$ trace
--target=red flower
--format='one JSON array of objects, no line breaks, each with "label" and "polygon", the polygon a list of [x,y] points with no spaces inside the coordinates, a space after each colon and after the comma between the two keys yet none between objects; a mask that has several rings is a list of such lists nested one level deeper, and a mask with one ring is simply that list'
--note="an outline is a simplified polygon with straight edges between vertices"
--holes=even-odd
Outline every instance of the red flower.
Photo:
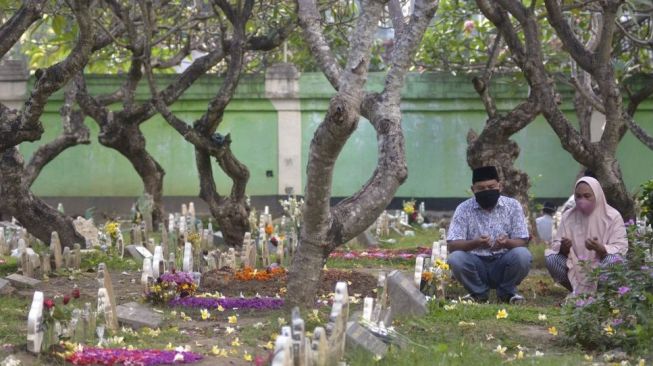
[{"label": "red flower", "polygon": [[55,306],[54,301],[51,299],[46,299],[44,302],[44,307],[49,310]]},{"label": "red flower", "polygon": [[71,298],[69,295],[64,295],[63,300],[63,304],[66,305],[68,304]]},{"label": "red flower", "polygon": [[80,298],[80,292],[79,288],[74,288],[72,292],[72,297],[76,299]]},{"label": "red flower", "polygon": [[270,242],[273,246],[277,247],[278,243],[278,239],[276,237],[272,237],[270,240]]}]

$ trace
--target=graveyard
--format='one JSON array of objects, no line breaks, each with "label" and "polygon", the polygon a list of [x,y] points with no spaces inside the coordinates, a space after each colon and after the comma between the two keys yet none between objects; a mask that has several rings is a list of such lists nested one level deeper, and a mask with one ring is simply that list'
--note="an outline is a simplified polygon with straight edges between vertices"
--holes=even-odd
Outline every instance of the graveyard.
[{"label": "graveyard", "polygon": [[0,5],[0,366],[74,365],[131,366],[178,365],[330,366],[513,365],[653,366],[653,8],[651,0],[295,0],[1,0]]},{"label": "graveyard", "polygon": [[[78,244],[63,249],[55,232],[48,246],[9,223],[0,232],[0,247],[2,251],[0,308],[5,316],[0,329],[2,365],[125,364],[269,365],[460,364],[480,363],[485,364],[646,364],[645,359],[622,351],[591,351],[570,343],[562,331],[566,317],[563,303],[567,291],[552,281],[543,265],[543,244],[532,243],[534,268],[519,288],[526,298],[525,305],[511,305],[492,300],[486,305],[460,299],[466,292],[452,277],[446,262],[445,228],[436,223],[409,225],[405,211],[384,212],[367,232],[331,254],[324,267],[315,306],[303,312],[285,307],[287,267],[291,260],[301,218],[293,214],[273,219],[267,208],[250,216],[253,235],[248,232],[239,251],[221,244],[219,231],[214,232],[210,218],[196,218],[192,204],[169,217],[168,225],[152,230],[146,219],[138,223],[108,222],[91,231],[84,249]],[[289,197],[291,207],[302,203]]]}]

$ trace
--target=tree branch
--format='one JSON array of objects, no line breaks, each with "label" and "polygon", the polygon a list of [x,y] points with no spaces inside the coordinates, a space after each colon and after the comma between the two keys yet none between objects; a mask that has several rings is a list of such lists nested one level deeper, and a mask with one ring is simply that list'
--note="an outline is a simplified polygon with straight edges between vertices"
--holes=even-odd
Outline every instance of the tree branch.
[{"label": "tree branch", "polygon": [[28,0],[23,2],[22,6],[18,10],[10,19],[0,26],[0,59],[9,51],[31,25],[42,16],[42,12],[45,0]]},{"label": "tree branch", "polygon": [[298,0],[298,11],[299,23],[303,31],[304,38],[308,44],[312,54],[313,54],[320,68],[335,90],[339,89],[340,78],[342,74],[342,70],[331,50],[326,40],[320,27],[320,16],[318,12],[315,0]]},{"label": "tree branch", "polygon": [[573,77],[569,80],[574,87],[581,95],[583,98],[591,104],[593,108],[601,113],[605,114],[605,109],[602,104],[598,97],[593,91],[585,87],[579,83],[578,79]]},{"label": "tree branch", "polygon": [[544,0],[547,11],[547,15],[549,22],[556,32],[566,49],[578,64],[584,69],[591,73],[595,66],[594,59],[592,55],[577,38],[565,20],[561,9],[558,3],[558,0]]},{"label": "tree branch", "polygon": [[638,139],[646,146],[653,151],[653,136],[649,135],[643,128],[636,123],[632,117],[628,117],[626,120],[628,127],[635,137]]},{"label": "tree branch", "polygon": [[498,113],[496,105],[489,91],[490,82],[498,57],[499,51],[501,44],[501,34],[498,34],[495,38],[492,46],[490,49],[490,54],[483,73],[480,77],[476,76],[472,80],[474,88],[481,98],[487,113],[490,119],[497,117]]},{"label": "tree branch", "polygon": [[64,103],[60,109],[60,114],[62,118],[62,132],[56,139],[47,144],[41,146],[35,151],[25,169],[24,182],[30,187],[36,179],[45,165],[46,165],[67,148],[80,144],[90,144],[90,130],[83,124],[84,116],[80,111],[73,111],[73,105],[77,91],[75,82],[71,82],[64,95]]},{"label": "tree branch", "polygon": [[[88,2],[83,0],[74,0],[72,6],[79,28],[79,37],[74,47],[64,60],[43,70],[38,70],[35,74],[37,78],[32,92],[25,104],[23,112],[16,115],[13,121],[6,119],[7,108],[3,106],[0,133],[0,151],[4,151],[9,147],[14,146],[23,141],[33,141],[41,137],[43,129],[39,119],[43,112],[46,103],[51,94],[58,90],[64,85],[80,70],[85,66],[88,61],[93,45],[94,35]],[[6,131],[10,133],[5,136]]]},{"label": "tree branch", "polygon": [[404,83],[405,76],[413,59],[414,54],[418,46],[421,41],[429,20],[433,18],[439,4],[439,0],[416,0],[414,6],[414,10],[408,25],[400,35],[396,44],[393,49],[390,67],[385,83],[384,94],[387,93],[391,103],[398,103],[400,99],[400,95],[401,89]]}]

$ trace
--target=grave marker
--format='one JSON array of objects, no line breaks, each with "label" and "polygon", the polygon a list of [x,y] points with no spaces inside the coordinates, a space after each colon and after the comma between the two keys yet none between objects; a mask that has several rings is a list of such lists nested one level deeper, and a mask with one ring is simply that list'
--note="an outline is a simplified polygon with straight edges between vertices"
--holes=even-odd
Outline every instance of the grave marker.
[{"label": "grave marker", "polygon": [[274,356],[271,365],[274,366],[294,366],[292,358],[292,341],[290,337],[282,335],[278,336],[275,342],[275,347]]},{"label": "grave marker", "polygon": [[146,305],[140,304],[136,302],[125,303],[117,307],[118,320],[122,323],[126,324],[136,329],[143,327],[147,327],[153,329],[159,328],[163,322],[163,315],[153,311],[151,308]]},{"label": "grave marker", "polygon": [[169,254],[168,265],[168,269],[171,271],[176,270],[176,261],[175,254],[176,253],[172,252],[170,253]]},{"label": "grave marker", "polygon": [[188,242],[186,242],[184,246],[184,252],[182,270],[185,272],[192,272],[193,270],[194,263],[193,262],[193,257],[192,244]]},{"label": "grave marker", "polygon": [[44,336],[43,327],[43,318],[44,296],[43,292],[39,291],[35,291],[30,310],[28,314],[27,335],[27,348],[29,352],[36,353],[40,353]]},{"label": "grave marker", "polygon": [[347,285],[345,282],[338,282],[336,285],[334,302],[326,329],[328,337],[329,351],[329,359],[335,362],[340,361],[344,355],[346,336],[346,329],[349,311],[349,307]]},{"label": "grave marker", "polygon": [[162,246],[156,246],[154,249],[153,261],[152,265],[153,269],[153,278],[157,278],[163,274],[165,273],[165,263],[163,255],[163,250]]},{"label": "grave marker", "polygon": [[75,269],[79,270],[81,266],[81,259],[82,261],[81,252],[81,248],[80,244],[76,243],[73,245],[72,262],[72,267]]},{"label": "grave marker", "polygon": [[[98,302],[97,311],[98,315],[103,316],[104,320],[105,326],[110,329],[117,330],[118,328],[116,314],[112,308],[112,304],[111,299],[109,293],[106,288],[102,287],[98,289]],[[97,335],[102,338],[101,334]]]},{"label": "grave marker", "polygon": [[416,316],[422,316],[427,313],[426,304],[426,298],[419,290],[412,281],[402,274],[399,270],[394,270],[387,276],[388,288],[388,295],[390,302],[392,318],[396,315],[400,315],[405,316],[409,315]]},{"label": "grave marker", "polygon": [[9,255],[10,251],[10,250],[5,237],[4,228],[0,227],[0,255]]},{"label": "grave marker", "polygon": [[328,343],[325,329],[322,327],[316,327],[313,334],[313,339],[311,343],[312,356],[311,358],[313,366],[327,366],[328,362]]},{"label": "grave marker", "polygon": [[109,270],[106,267],[105,263],[100,263],[98,266],[98,280],[100,287],[105,289],[107,293],[109,304],[109,309],[110,313],[108,317],[105,314],[105,319],[108,327],[112,330],[117,330],[118,326],[116,308],[116,298],[114,293],[112,281]]},{"label": "grave marker", "polygon": [[62,249],[58,234],[57,232],[52,232],[51,237],[50,248],[50,252],[53,253],[55,261],[55,270],[58,271],[62,269],[63,267]]},{"label": "grave marker", "polygon": [[42,255],[41,262],[41,270],[43,275],[49,275],[51,271],[51,257],[49,253],[45,253]]},{"label": "grave marker", "polygon": [[40,284],[42,281],[32,278],[28,277],[15,273],[6,277],[6,279],[10,281],[13,286],[19,288],[32,288]]},{"label": "grave marker", "polygon": [[143,262],[143,266],[141,280],[141,284],[146,287],[147,287],[149,282],[149,278],[153,278],[152,262],[152,258],[144,258]]},{"label": "grave marker", "polygon": [[419,290],[420,286],[422,278],[422,274],[424,267],[424,257],[420,256],[417,256],[416,259],[415,269],[414,276],[414,282]]}]

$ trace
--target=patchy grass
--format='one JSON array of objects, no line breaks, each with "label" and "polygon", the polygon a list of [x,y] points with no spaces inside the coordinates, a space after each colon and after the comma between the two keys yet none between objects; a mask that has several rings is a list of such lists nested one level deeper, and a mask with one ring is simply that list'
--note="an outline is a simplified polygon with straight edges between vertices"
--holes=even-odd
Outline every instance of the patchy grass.
[{"label": "patchy grass", "polygon": [[100,250],[98,250],[82,255],[82,261],[81,268],[92,268],[96,269],[100,263],[105,263],[108,268],[112,270],[127,271],[136,270],[140,268],[136,261],[130,258],[121,259],[118,255],[110,255]]},{"label": "patchy grass", "polygon": [[405,260],[397,259],[393,260],[377,259],[359,259],[355,260],[339,258],[329,258],[327,262],[327,268],[348,269],[354,269],[371,268],[385,270],[389,271],[394,269],[407,270],[414,268],[414,260]]},{"label": "patchy grass", "polygon": [[2,321],[0,321],[0,344],[9,344],[26,343],[27,325],[27,316],[31,300],[15,296],[0,296],[0,309],[2,309]]},{"label": "patchy grass", "polygon": [[[535,306],[513,306],[502,304],[468,304],[432,301],[430,305],[429,314],[422,318],[404,319],[396,322],[396,330],[406,338],[408,346],[403,349],[393,348],[386,358],[380,361],[380,365],[469,365],[473,364],[492,365],[501,365],[511,359],[517,364],[559,365],[563,364],[574,365],[582,363],[584,352],[577,348],[566,345],[560,335],[555,336],[549,333],[550,326],[559,329],[563,320],[558,308]],[[355,351],[350,356],[351,365],[362,365],[373,361],[370,356]],[[497,319],[497,312],[506,309],[507,317],[503,319]],[[496,352],[498,346],[506,348],[503,354]],[[539,320],[540,313],[546,315],[546,320]],[[523,358],[517,358],[521,349]]]},{"label": "patchy grass", "polygon": [[0,256],[5,262],[4,264],[0,264],[0,277],[4,277],[11,274],[16,272],[18,267],[18,263],[17,258],[9,256]]}]

